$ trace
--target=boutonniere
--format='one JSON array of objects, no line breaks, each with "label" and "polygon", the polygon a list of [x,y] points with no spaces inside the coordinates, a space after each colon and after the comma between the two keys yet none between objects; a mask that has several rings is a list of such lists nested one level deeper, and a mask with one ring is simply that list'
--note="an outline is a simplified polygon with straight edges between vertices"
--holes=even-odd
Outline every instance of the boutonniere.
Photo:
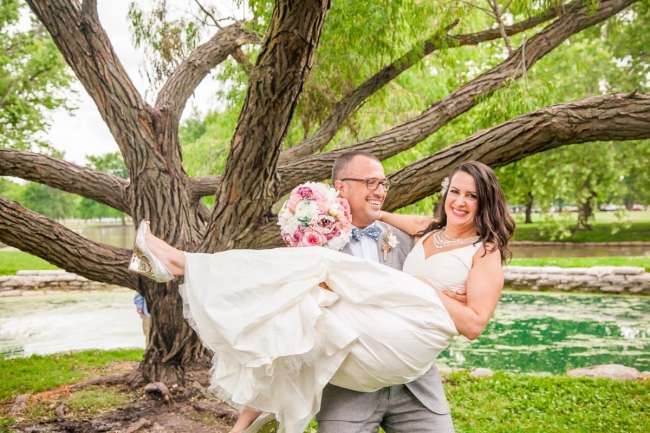
[{"label": "boutonniere", "polygon": [[385,262],[387,260],[388,252],[395,248],[399,243],[398,239],[392,231],[388,230],[383,233],[382,239],[382,243],[383,257]]}]

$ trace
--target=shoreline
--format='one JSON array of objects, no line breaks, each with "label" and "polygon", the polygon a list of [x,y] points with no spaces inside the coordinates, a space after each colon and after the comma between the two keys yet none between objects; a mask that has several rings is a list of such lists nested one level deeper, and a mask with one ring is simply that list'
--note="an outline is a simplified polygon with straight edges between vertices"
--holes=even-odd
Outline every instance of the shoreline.
[{"label": "shoreline", "polygon": [[[628,294],[646,296],[650,295],[650,272],[646,272],[643,267],[625,266],[563,267],[549,266],[506,266],[504,270],[505,288],[514,291],[573,293]],[[40,271],[18,271],[16,275],[0,276],[0,297],[27,296],[37,293],[80,291],[100,291],[133,290],[124,287],[93,281],[72,273],[61,270],[44,270]]]}]

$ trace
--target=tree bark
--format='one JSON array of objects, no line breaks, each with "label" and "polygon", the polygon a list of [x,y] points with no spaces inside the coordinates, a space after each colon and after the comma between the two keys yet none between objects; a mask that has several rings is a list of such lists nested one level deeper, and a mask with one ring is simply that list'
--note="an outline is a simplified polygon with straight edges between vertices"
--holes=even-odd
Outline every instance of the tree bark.
[{"label": "tree bark", "polygon": [[251,81],[234,136],[214,209],[211,216],[206,236],[202,244],[202,251],[215,251],[234,247],[253,230],[263,215],[268,212],[277,198],[276,183],[276,167],[281,145],[310,68],[314,51],[319,41],[326,13],[329,7],[329,0],[307,0],[300,2],[283,0],[276,2],[268,33],[254,69],[250,76]]},{"label": "tree bark", "polygon": [[0,198],[0,241],[6,244],[42,258],[68,271],[73,272],[91,280],[133,288],[137,287],[137,279],[126,270],[131,255],[129,250],[109,246],[91,241],[50,219],[27,209],[14,202]]},{"label": "tree bark", "polygon": [[40,154],[31,152],[7,149],[0,149],[0,176],[13,176],[47,185],[64,191],[80,195],[110,206],[127,214],[131,214],[131,204],[127,197],[126,192],[129,182],[116,176],[73,164],[65,161]]},{"label": "tree bark", "polygon": [[257,36],[250,32],[243,30],[243,23],[235,23],[219,31],[208,41],[194,49],[188,58],[183,61],[168,79],[160,91],[155,106],[157,110],[168,112],[172,118],[179,119],[188,99],[201,82],[215,66],[221,63],[230,55],[234,55],[241,46],[247,43],[258,42]]}]

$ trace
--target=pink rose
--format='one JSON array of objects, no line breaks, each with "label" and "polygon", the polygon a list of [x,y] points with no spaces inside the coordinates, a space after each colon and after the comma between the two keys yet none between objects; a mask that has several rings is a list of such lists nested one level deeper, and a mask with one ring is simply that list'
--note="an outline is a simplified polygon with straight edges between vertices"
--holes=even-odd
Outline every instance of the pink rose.
[{"label": "pink rose", "polygon": [[339,229],[340,228],[334,227],[332,230],[327,233],[326,232],[325,238],[326,236],[327,241],[329,241],[334,238],[339,236],[341,233]]},{"label": "pink rose", "polygon": [[314,230],[308,228],[306,229],[300,242],[300,246],[321,246],[325,244],[328,240],[322,234]]},{"label": "pink rose", "polygon": [[313,195],[314,194],[312,189],[308,187],[304,186],[301,186],[297,188],[296,195],[300,197],[302,199],[311,199]]},{"label": "pink rose", "polygon": [[295,212],[297,204],[303,199],[298,195],[296,194],[291,194],[291,195],[286,205],[289,210],[293,213]]}]

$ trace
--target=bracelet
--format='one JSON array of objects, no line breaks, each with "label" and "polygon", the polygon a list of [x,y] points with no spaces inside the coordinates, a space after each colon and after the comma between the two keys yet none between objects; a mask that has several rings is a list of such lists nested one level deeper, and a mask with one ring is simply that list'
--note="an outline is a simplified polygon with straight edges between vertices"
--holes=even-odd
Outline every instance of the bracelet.
[{"label": "bracelet", "polygon": [[376,218],[380,221],[383,221],[382,216],[383,216],[383,212],[384,211],[380,210],[378,216],[378,218]]}]

